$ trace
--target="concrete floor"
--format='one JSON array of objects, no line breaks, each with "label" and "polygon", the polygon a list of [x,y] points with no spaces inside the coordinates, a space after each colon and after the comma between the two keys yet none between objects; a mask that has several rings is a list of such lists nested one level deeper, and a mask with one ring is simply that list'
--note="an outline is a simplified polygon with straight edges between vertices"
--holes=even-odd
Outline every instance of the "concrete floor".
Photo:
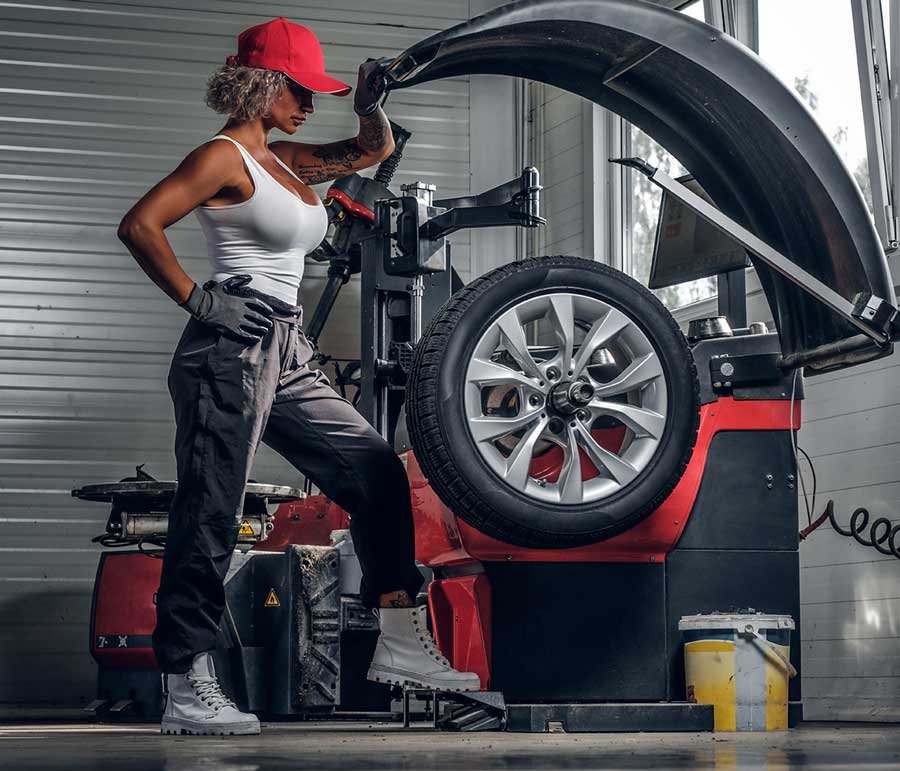
[{"label": "concrete floor", "polygon": [[774,734],[516,734],[506,733],[452,734],[419,727],[405,731],[397,725],[362,723],[264,724],[262,736],[217,738],[160,736],[157,725],[20,724],[0,724],[0,768],[27,771],[42,769],[138,771],[298,771],[302,769],[466,769],[670,769],[824,769],[828,771],[883,771],[900,769],[900,725],[834,724],[806,724],[790,732]]}]

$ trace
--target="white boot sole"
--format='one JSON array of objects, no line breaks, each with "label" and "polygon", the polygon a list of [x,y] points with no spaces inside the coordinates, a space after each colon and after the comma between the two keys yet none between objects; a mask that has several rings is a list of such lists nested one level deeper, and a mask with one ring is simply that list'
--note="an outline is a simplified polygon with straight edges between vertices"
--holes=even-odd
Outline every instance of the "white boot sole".
[{"label": "white boot sole", "polygon": [[419,675],[413,677],[411,673],[382,666],[374,665],[369,668],[367,675],[368,680],[389,685],[408,686],[416,688],[429,689],[453,692],[473,692],[481,690],[480,681],[467,685],[423,677]]},{"label": "white boot sole", "polygon": [[160,733],[174,735],[260,735],[260,727],[259,722],[223,723],[218,724],[195,721],[171,717],[162,717]]}]

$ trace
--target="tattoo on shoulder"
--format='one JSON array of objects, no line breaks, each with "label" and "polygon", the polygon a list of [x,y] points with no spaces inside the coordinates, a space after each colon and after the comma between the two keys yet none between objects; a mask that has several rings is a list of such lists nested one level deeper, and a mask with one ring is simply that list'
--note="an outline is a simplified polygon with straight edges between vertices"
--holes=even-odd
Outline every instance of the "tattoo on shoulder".
[{"label": "tattoo on shoulder", "polygon": [[311,153],[319,161],[298,166],[298,175],[308,184],[312,185],[345,175],[354,169],[354,162],[358,160],[365,154],[354,139],[341,142],[324,145]]}]

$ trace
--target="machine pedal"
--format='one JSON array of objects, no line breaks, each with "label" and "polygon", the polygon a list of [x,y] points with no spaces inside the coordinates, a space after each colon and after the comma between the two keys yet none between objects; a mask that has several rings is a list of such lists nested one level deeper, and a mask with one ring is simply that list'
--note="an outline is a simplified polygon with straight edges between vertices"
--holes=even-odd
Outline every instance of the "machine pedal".
[{"label": "machine pedal", "polygon": [[465,705],[451,711],[449,715],[439,721],[438,727],[444,730],[464,732],[470,732],[492,730],[502,730],[504,726],[504,719],[502,715],[483,706]]},{"label": "machine pedal", "polygon": [[98,715],[106,710],[109,700],[103,699],[95,699],[83,708],[83,711],[94,715]]},{"label": "machine pedal", "polygon": [[124,699],[115,702],[109,709],[110,713],[119,715],[133,711],[135,704],[134,700]]},{"label": "machine pedal", "polygon": [[[411,699],[429,702],[431,707],[430,714],[432,727],[441,730],[467,732],[491,730],[505,730],[507,715],[505,700],[502,693],[490,691],[444,691],[411,687],[403,687],[401,691],[403,728],[411,727],[412,718]],[[448,707],[447,714],[442,715],[442,706]],[[430,713],[426,706],[426,714]]]}]

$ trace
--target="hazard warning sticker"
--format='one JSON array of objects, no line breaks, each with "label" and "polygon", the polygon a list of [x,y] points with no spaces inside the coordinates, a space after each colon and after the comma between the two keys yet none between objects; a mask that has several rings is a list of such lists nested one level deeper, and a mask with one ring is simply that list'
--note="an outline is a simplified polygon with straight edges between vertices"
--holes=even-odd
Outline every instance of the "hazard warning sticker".
[{"label": "hazard warning sticker", "polygon": [[247,520],[243,520],[240,526],[239,531],[239,535],[254,535],[254,532],[250,524]]},{"label": "hazard warning sticker", "polygon": [[268,594],[264,603],[264,607],[280,607],[280,602],[275,592],[274,588],[271,588]]}]

